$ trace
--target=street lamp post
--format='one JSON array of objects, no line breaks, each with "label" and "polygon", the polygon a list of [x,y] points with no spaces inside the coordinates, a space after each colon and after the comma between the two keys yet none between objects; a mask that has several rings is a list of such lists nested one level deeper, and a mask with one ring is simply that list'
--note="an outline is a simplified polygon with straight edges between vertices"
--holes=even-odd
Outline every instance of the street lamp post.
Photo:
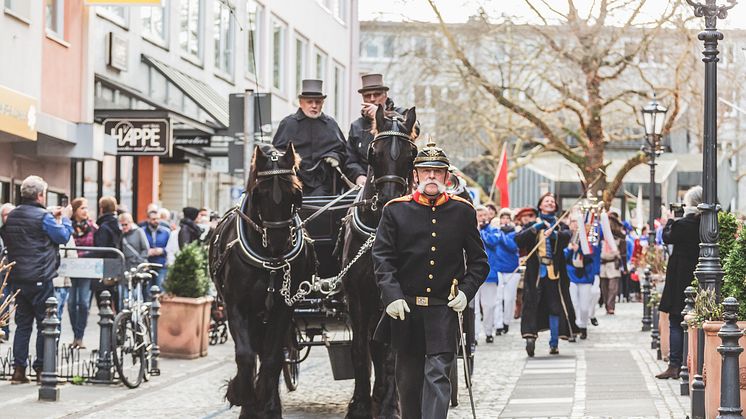
[{"label": "street lamp post", "polygon": [[[655,193],[656,189],[655,176],[656,157],[662,153],[662,149],[660,145],[660,139],[665,121],[667,109],[658,103],[654,95],[653,100],[642,109],[643,120],[646,137],[646,144],[642,147],[642,151],[647,155],[650,169],[649,200],[649,220],[648,243],[648,251],[654,251],[656,234],[655,233]],[[651,330],[651,325],[654,319],[651,319],[651,308],[648,303],[651,283],[650,266],[645,271],[645,276],[643,286],[643,293],[644,297],[643,306],[642,330],[645,331]]]}]

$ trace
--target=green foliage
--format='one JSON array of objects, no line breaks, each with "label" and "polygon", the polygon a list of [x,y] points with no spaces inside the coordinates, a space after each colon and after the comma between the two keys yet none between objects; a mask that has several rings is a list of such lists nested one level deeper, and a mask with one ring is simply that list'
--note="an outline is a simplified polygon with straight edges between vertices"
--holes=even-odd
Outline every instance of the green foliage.
[{"label": "green foliage", "polygon": [[164,287],[165,291],[175,296],[183,297],[196,298],[206,296],[209,290],[209,277],[207,271],[207,257],[205,249],[199,242],[195,241],[181,249],[177,255],[173,266],[169,269],[167,277],[164,283]]},{"label": "green foliage", "polygon": [[725,265],[727,257],[733,248],[734,247],[738,231],[738,221],[736,216],[734,213],[726,212],[719,212],[718,215],[719,237],[719,245],[721,264]]},{"label": "green foliage", "polygon": [[660,302],[661,298],[661,294],[658,292],[652,289],[648,303],[648,307],[653,308],[657,306]]},{"label": "green foliage", "polygon": [[72,377],[71,384],[76,385],[82,385],[85,383],[85,379],[82,376],[76,375]]},{"label": "green foliage", "polygon": [[723,269],[725,273],[723,280],[722,293],[723,297],[735,297],[740,303],[738,317],[740,321],[746,319],[746,235],[743,231],[735,240],[724,263]]},{"label": "green foliage", "polygon": [[714,290],[698,289],[694,300],[694,311],[690,313],[694,318],[688,322],[689,324],[700,328],[704,321],[718,321],[722,320],[722,306],[716,302],[716,295]]}]

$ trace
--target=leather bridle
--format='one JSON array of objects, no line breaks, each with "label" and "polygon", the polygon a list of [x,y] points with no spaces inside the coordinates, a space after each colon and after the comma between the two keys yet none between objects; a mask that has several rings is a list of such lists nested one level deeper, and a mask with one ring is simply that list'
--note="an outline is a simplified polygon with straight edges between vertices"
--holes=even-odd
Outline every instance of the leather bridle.
[{"label": "leather bridle", "polygon": [[[395,141],[401,138],[405,139],[408,145],[416,149],[416,145],[412,140],[409,135],[395,130],[388,130],[376,134],[373,140],[370,142],[368,151],[369,157],[368,161],[371,161],[370,156],[374,148],[374,144],[385,139],[391,139]],[[381,185],[387,183],[394,183],[402,186],[403,190],[401,195],[406,194],[409,187],[409,183],[406,178],[396,175],[385,175],[378,177],[373,177],[372,183],[377,197],[378,187]]]}]

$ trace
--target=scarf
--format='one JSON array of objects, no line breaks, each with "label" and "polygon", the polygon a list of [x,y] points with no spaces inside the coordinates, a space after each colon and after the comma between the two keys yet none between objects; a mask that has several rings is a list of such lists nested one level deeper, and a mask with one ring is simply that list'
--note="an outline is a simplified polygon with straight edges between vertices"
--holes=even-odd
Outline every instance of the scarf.
[{"label": "scarf", "polygon": [[[556,232],[553,231],[550,235],[545,237],[543,231],[539,231],[538,239],[541,240],[538,249],[540,261],[540,277],[547,277],[552,280],[556,280],[560,277],[555,271],[553,265],[553,251],[551,243],[551,238],[555,236]],[[556,223],[556,217],[552,214],[546,214],[540,213],[540,219],[552,226]]]},{"label": "scarf", "polygon": [[90,232],[91,226],[87,219],[82,220],[73,222],[74,232],[74,237],[79,238],[86,236]]}]

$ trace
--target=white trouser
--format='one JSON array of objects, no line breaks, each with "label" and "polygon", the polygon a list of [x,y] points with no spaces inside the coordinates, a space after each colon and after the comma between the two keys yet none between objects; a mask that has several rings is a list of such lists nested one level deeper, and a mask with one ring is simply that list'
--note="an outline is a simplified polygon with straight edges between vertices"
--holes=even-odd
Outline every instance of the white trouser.
[{"label": "white trouser", "polygon": [[479,301],[482,308],[483,319],[482,322],[482,331],[487,335],[493,335],[495,330],[495,321],[494,323],[497,301],[497,291],[498,287],[496,283],[492,282],[484,282],[479,289]]},{"label": "white trouser", "polygon": [[600,285],[600,278],[597,274],[594,278],[594,282],[592,286],[591,295],[591,299],[592,301],[590,313],[590,318],[595,318],[595,311],[601,294]]},{"label": "white trouser", "polygon": [[514,314],[517,291],[518,284],[520,280],[520,273],[498,273],[498,279],[497,296],[496,300],[497,308],[495,314],[495,323],[498,328],[502,328],[504,324],[509,324],[513,318]]},{"label": "white trouser", "polygon": [[595,306],[595,302],[593,300],[593,284],[579,284],[571,282],[569,287],[570,295],[573,305],[575,313],[575,323],[580,328],[587,328],[589,319],[591,318],[591,313]]},{"label": "white trouser", "polygon": [[478,337],[480,336],[482,325],[481,319],[482,319],[481,313],[480,300],[480,292],[481,286],[475,295],[474,300],[473,308],[475,315],[474,320],[475,318],[475,336]]}]

